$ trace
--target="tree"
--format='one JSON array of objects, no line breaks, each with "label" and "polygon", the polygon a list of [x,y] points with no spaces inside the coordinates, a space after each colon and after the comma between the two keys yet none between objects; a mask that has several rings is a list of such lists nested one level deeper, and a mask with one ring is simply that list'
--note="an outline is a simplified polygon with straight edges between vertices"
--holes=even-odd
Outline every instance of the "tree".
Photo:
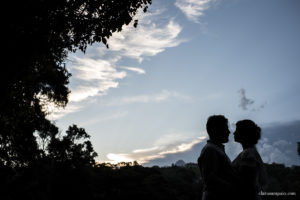
[{"label": "tree", "polygon": [[[67,70],[64,64],[69,51],[74,52],[78,49],[85,52],[87,46],[99,41],[108,46],[107,41],[113,32],[121,31],[124,24],[128,25],[132,20],[138,9],[142,9],[146,12],[152,0],[33,0],[31,1],[8,1],[3,8],[7,14],[3,24],[4,34],[4,57],[8,64],[0,69],[0,82],[2,95],[0,101],[0,160],[4,165],[15,166],[23,166],[40,157],[44,154],[37,144],[34,133],[45,139],[47,134],[56,132],[56,126],[46,119],[47,112],[42,105],[51,102],[58,106],[67,106],[69,90],[67,86],[71,75]],[[138,25],[136,19],[134,26]]]},{"label": "tree", "polygon": [[80,128],[75,125],[71,125],[66,132],[66,135],[61,138],[54,136],[51,140],[47,148],[50,157],[52,161],[53,161],[57,164],[61,164],[72,167],[83,166],[90,166],[95,164],[94,158],[98,155],[94,150],[92,145],[90,141],[88,140],[90,137],[83,128]]},{"label": "tree", "polygon": [[182,167],[183,167],[187,164],[182,160],[178,160],[177,162],[176,160],[175,166]]}]

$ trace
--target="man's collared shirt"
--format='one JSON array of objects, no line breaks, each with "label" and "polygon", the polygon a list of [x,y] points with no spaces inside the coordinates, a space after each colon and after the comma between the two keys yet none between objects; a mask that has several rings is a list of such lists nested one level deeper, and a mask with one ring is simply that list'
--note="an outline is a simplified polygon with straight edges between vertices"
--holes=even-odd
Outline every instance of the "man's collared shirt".
[{"label": "man's collared shirt", "polygon": [[234,183],[236,174],[235,173],[231,166],[231,162],[225,152],[224,145],[211,140],[208,140],[206,145],[204,146],[198,159],[198,164],[204,185],[204,190],[208,195],[208,199],[216,199],[220,197],[231,196],[234,189]]}]

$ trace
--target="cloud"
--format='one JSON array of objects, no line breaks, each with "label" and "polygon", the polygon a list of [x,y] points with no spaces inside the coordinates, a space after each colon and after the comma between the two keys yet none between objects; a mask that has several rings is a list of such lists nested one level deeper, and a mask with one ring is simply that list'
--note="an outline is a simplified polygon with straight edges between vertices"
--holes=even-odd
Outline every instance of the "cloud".
[{"label": "cloud", "polygon": [[297,154],[297,142],[300,141],[299,135],[300,129],[300,120],[296,121],[281,123],[273,123],[267,126],[262,128],[262,138],[257,146],[257,148],[262,157],[263,161],[270,163],[274,162],[278,163],[282,163],[289,166],[294,165],[300,165],[300,160]]},{"label": "cloud", "polygon": [[241,109],[246,111],[247,110],[253,111],[253,112],[262,110],[263,109],[264,109],[267,104],[267,102],[262,103],[260,106],[254,105],[255,103],[256,102],[252,99],[246,97],[246,90],[243,88],[241,88],[238,92],[240,95],[240,101],[239,106]]},{"label": "cloud", "polygon": [[[83,57],[78,54],[74,54],[70,56],[71,63],[67,66],[73,75],[70,79],[71,94],[69,96],[69,103],[65,109],[58,108],[62,113],[52,115],[52,119],[58,119],[70,113],[79,111],[84,108],[88,101],[94,97],[106,95],[110,89],[119,87],[119,81],[128,76],[126,70],[133,71],[139,74],[145,74],[145,70],[139,67],[124,66],[118,67],[119,63],[128,58],[134,59],[140,63],[146,58],[154,56],[164,51],[168,48],[177,46],[184,41],[178,38],[182,29],[180,25],[171,19],[164,23],[157,23],[163,14],[163,10],[157,10],[146,13],[141,12],[135,17],[139,19],[139,24],[137,28],[133,28],[133,22],[127,26],[123,26],[123,31],[114,33],[108,42],[110,48],[108,49],[102,45],[95,45],[88,48],[86,53]],[[152,101],[147,96],[124,98],[123,102],[135,102]],[[154,101],[158,102],[164,100],[169,95],[165,92],[160,96],[156,96]],[[125,70],[119,70],[123,68]]]},{"label": "cloud", "polygon": [[118,106],[136,103],[159,103],[167,100],[171,98],[175,98],[185,100],[189,100],[192,98],[188,96],[174,91],[172,91],[164,90],[159,93],[150,95],[144,95],[130,96],[120,97],[117,99],[110,100],[107,102],[103,102],[103,104],[110,106]]},{"label": "cloud", "polygon": [[199,22],[198,18],[203,15],[205,10],[209,9],[212,3],[216,2],[216,0],[176,0],[175,5],[177,7],[185,14],[188,19],[196,23],[200,23]]},{"label": "cloud", "polygon": [[240,102],[239,107],[240,107],[244,110],[248,110],[248,106],[252,106],[250,105],[254,104],[254,100],[250,99],[246,97],[246,90],[243,88],[241,88],[238,92],[240,95]]},{"label": "cloud", "polygon": [[157,13],[146,14],[139,18],[140,23],[137,28],[134,28],[131,23],[129,26],[125,26],[121,32],[114,33],[112,37],[108,40],[110,51],[117,52],[120,56],[136,59],[141,63],[145,57],[154,56],[164,51],[168,48],[177,46],[185,41],[178,39],[179,34],[183,28],[171,18],[168,23],[164,25],[158,25],[157,20],[161,14],[160,12],[155,12]]},{"label": "cloud", "polygon": [[71,113],[77,112],[84,108],[84,106],[91,102],[91,97],[106,95],[109,89],[113,88],[117,88],[119,84],[118,80],[125,78],[127,74],[125,71],[118,71],[114,65],[116,61],[98,60],[89,58],[85,58],[73,57],[73,65],[71,70],[74,75],[73,80],[79,84],[71,87],[71,92],[69,95],[69,103],[65,108],[57,107],[53,104],[49,103],[47,106],[47,111],[50,113],[47,117],[48,119],[55,120],[59,119]]},{"label": "cloud", "polygon": [[289,143],[288,142],[284,140],[280,140],[276,141],[273,143],[269,143],[267,139],[265,138],[263,138],[261,142],[257,145],[257,148],[264,162],[269,163],[274,163],[272,162],[281,163],[290,163],[291,161],[291,159],[289,155],[288,157],[288,152],[286,152],[286,148]]},{"label": "cloud", "polygon": [[131,71],[135,72],[139,74],[145,74],[146,73],[144,69],[135,67],[130,67],[122,66],[121,68]]},{"label": "cloud", "polygon": [[170,135],[164,136],[158,140],[154,143],[153,147],[142,149],[138,149],[134,150],[130,153],[111,153],[107,154],[108,161],[104,161],[107,162],[113,163],[124,162],[129,162],[138,161],[139,163],[144,164],[156,159],[159,159],[164,158],[169,155],[174,154],[185,152],[190,150],[197,144],[202,142],[206,137],[204,136],[193,139],[187,139],[185,136],[176,134],[172,134]]},{"label": "cloud", "polygon": [[120,79],[125,77],[127,73],[123,72],[119,72],[115,69],[114,64],[115,66],[115,61],[110,61],[99,59],[98,60],[89,58],[77,58],[79,57],[73,59],[76,61],[74,66],[73,67],[73,71],[74,69],[80,72],[76,75],[76,79],[80,79],[85,81],[89,81],[94,80],[106,82],[112,81],[116,79]]},{"label": "cloud", "polygon": [[70,102],[79,102],[84,100],[90,97],[103,95],[107,94],[107,91],[112,88],[117,88],[119,84],[118,80],[125,78],[127,74],[125,71],[117,71],[115,66],[115,61],[110,61],[98,59],[98,60],[93,59],[89,58],[81,58],[75,57],[74,59],[75,61],[71,71],[75,72],[75,77],[77,80],[81,80],[81,85],[74,88],[71,92],[69,99]]},{"label": "cloud", "polygon": [[45,117],[49,120],[56,120],[63,117],[64,116],[70,113],[76,112],[80,110],[82,107],[81,105],[75,104],[68,104],[68,106],[66,108],[60,107],[55,106],[53,103],[48,103],[46,107],[43,109],[45,109],[47,113],[50,113]]},{"label": "cloud", "polygon": [[[140,10],[135,17],[139,22],[137,28],[133,28],[134,20],[128,25],[124,25],[121,32],[116,32],[108,39],[109,49],[102,47],[98,48],[98,51],[101,52],[102,56],[109,54],[117,55],[123,58],[125,57],[132,58],[141,62],[143,61],[145,57],[151,57],[156,55],[164,51],[168,48],[174,47],[186,41],[178,38],[179,35],[183,28],[172,18],[170,18],[166,21],[162,20],[165,10],[160,9],[152,10],[151,9],[146,13]],[[106,49],[105,53],[102,52]]]},{"label": "cloud", "polygon": [[[186,162],[197,162],[197,158],[198,158],[202,149],[206,143],[206,137],[192,139],[184,136],[188,134],[171,134],[159,138],[151,147],[143,149],[139,149],[127,154],[113,154],[124,156],[132,161],[137,160],[141,160],[144,166],[151,166],[155,165],[164,166],[170,165],[179,160],[183,160]],[[297,154],[297,142],[299,141],[300,121],[291,121],[293,122],[279,123],[274,123],[270,125],[262,127],[262,138],[257,145],[257,149],[265,163],[282,163],[288,166],[296,165],[300,166],[300,160]],[[225,149],[226,153],[232,161],[242,150],[241,145],[233,141],[233,136],[231,133],[230,138],[230,142],[225,145]],[[206,135],[205,133],[201,133],[201,135]]]}]

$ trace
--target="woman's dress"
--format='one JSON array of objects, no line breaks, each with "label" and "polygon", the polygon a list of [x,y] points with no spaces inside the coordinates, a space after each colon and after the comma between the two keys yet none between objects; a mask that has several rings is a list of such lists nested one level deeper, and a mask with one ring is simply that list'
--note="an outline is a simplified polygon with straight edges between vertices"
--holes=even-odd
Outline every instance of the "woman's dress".
[{"label": "woman's dress", "polygon": [[232,163],[233,168],[237,171],[240,178],[241,183],[238,189],[238,196],[242,197],[241,198],[241,199],[250,200],[260,200],[259,192],[262,191],[262,186],[265,184],[266,180],[266,173],[264,168],[264,164],[260,156],[255,147],[251,147],[243,150]]}]

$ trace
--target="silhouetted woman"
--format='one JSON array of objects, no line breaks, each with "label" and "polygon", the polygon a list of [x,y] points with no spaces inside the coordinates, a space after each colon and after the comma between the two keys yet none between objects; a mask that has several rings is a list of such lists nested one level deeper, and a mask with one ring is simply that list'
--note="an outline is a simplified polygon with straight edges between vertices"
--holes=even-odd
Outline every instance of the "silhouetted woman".
[{"label": "silhouetted woman", "polygon": [[256,145],[261,135],[261,129],[253,121],[249,120],[243,120],[236,123],[236,129],[234,133],[234,137],[235,141],[241,144],[243,148],[243,150],[232,163],[232,165],[237,171],[241,180],[240,187],[238,191],[241,199],[253,200],[257,200],[261,199],[258,193],[262,190],[262,186],[265,182],[266,178],[263,162],[258,152],[257,153]]}]

